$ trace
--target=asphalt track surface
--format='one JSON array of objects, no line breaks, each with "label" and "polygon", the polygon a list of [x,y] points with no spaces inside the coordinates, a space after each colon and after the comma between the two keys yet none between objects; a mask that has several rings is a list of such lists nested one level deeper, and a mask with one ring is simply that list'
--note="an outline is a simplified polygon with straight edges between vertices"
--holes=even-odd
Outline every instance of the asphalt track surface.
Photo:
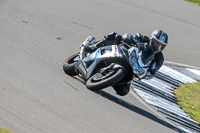
[{"label": "asphalt track surface", "polygon": [[124,97],[117,96],[114,91],[110,88],[95,93],[86,89],[86,87],[79,81],[64,74],[62,67],[63,62],[66,58],[75,53],[79,50],[79,46],[88,35],[92,35],[99,39],[110,32],[115,31],[121,34],[128,33],[134,34],[138,32],[149,35],[155,29],[165,29],[169,35],[169,44],[164,52],[166,60],[195,66],[199,67],[200,47],[200,7],[186,2],[182,0],[144,0],[140,1],[136,0],[38,0],[0,0],[0,124],[8,128],[15,133],[108,133],[112,132],[119,133],[131,133],[136,132],[147,133],[168,133],[176,132],[176,128],[163,120],[155,113],[145,106],[130,94]]}]

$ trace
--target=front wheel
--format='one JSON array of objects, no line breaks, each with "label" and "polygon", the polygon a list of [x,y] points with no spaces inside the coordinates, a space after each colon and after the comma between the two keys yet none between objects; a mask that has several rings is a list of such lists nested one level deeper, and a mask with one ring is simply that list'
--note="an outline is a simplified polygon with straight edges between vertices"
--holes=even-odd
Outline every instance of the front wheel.
[{"label": "front wheel", "polygon": [[71,76],[73,76],[77,75],[74,68],[75,64],[79,59],[79,54],[77,54],[79,53],[75,54],[70,57],[66,59],[63,65],[63,69],[65,73]]},{"label": "front wheel", "polygon": [[109,72],[105,74],[99,73],[101,72],[97,73],[87,80],[86,85],[88,89],[93,90],[99,90],[105,88],[109,86],[111,86],[115,84],[121,80],[123,79],[124,75],[124,73],[122,69],[115,69],[117,70],[112,70]]}]

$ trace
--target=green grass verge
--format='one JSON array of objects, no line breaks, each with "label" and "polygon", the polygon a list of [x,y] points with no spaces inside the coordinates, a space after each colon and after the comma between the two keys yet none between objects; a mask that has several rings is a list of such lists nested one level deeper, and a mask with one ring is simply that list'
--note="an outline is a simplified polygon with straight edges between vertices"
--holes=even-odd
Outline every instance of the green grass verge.
[{"label": "green grass verge", "polygon": [[200,123],[200,82],[196,82],[194,83],[193,83],[181,85],[176,89],[174,90],[175,96],[177,100],[177,101],[181,107],[185,112],[191,116],[192,116],[193,120],[198,121],[196,122]]},{"label": "green grass verge", "polygon": [[200,0],[186,0],[186,1],[196,4],[200,6]]},{"label": "green grass verge", "polygon": [[12,132],[8,130],[1,126],[0,127],[0,133],[12,133]]}]

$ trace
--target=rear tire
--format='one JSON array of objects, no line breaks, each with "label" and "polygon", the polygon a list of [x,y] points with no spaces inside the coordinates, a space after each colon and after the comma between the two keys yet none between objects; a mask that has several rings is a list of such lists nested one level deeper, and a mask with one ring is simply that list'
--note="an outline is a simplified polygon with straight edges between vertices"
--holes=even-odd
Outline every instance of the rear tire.
[{"label": "rear tire", "polygon": [[[109,86],[111,86],[115,84],[121,80],[123,79],[124,75],[124,73],[122,69],[119,69],[115,70],[111,70],[113,71],[105,76],[100,73],[97,73],[92,76],[92,77],[87,80],[86,84],[87,88],[94,91],[95,90],[99,90],[105,88]],[[100,77],[98,76],[103,76],[101,77],[99,78]],[[98,81],[98,78],[100,79]]]},{"label": "rear tire", "polygon": [[63,69],[65,73],[71,76],[73,76],[77,75],[75,71],[74,67],[77,61],[73,60],[79,56],[78,54],[79,53],[75,54],[70,57],[66,59],[63,65]]}]

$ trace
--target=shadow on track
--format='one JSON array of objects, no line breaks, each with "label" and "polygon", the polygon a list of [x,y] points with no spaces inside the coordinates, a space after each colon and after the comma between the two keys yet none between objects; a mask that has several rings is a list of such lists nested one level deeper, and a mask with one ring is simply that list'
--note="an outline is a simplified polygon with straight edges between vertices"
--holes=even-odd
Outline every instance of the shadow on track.
[{"label": "shadow on track", "polygon": [[[128,109],[129,110],[139,114],[158,123],[171,129],[177,132],[182,133],[186,133],[186,132],[168,123],[152,114],[142,109],[137,107],[130,103],[122,99],[116,97],[102,90],[98,90],[100,91],[92,91],[95,93],[115,103],[123,107]],[[74,76],[73,78],[79,81],[85,85],[85,84],[84,80],[83,80],[78,77],[76,77]]]},{"label": "shadow on track", "polygon": [[100,91],[96,91],[95,93],[102,96],[103,97],[117,104],[126,108],[131,111],[132,111],[141,115],[158,123],[171,129],[180,133],[186,133],[182,130],[181,130],[174,126],[166,122],[150,113],[140,108],[139,108],[128,102],[114,96],[102,90],[98,90]]}]

